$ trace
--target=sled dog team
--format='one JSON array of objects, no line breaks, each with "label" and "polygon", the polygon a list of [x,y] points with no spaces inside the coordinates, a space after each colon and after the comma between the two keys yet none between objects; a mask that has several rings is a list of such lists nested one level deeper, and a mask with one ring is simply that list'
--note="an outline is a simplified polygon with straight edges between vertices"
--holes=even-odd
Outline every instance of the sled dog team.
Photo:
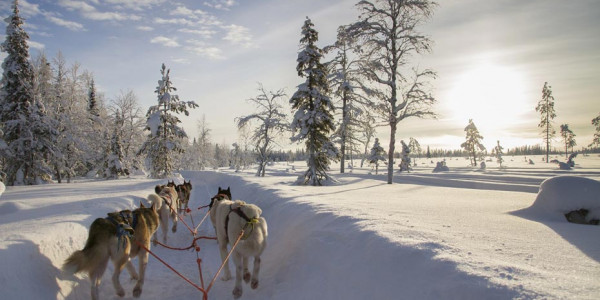
[{"label": "sled dog team", "polygon": [[[170,181],[165,185],[156,185],[154,193],[147,196],[151,207],[146,207],[140,200],[140,208],[108,213],[106,217],[94,220],[89,229],[88,238],[83,249],[75,251],[64,261],[63,270],[69,273],[86,272],[91,280],[91,299],[99,299],[99,286],[110,258],[114,266],[112,282],[118,296],[122,297],[126,294],[119,280],[120,272],[126,267],[132,279],[137,281],[132,293],[135,298],[141,296],[149,253],[144,249],[150,249],[151,239],[156,246],[158,240],[158,227],[161,226],[162,242],[166,245],[169,219],[171,218],[173,224],[171,231],[176,233],[179,213],[189,213],[188,204],[192,188],[191,181],[178,185]],[[224,262],[229,252],[227,245],[233,246],[239,237],[239,241],[231,254],[235,267],[235,285],[232,292],[235,299],[242,296],[242,279],[255,290],[259,284],[260,256],[266,247],[267,225],[265,218],[261,217],[262,211],[258,206],[239,200],[232,201],[231,190],[219,187],[217,194],[210,199],[210,219],[215,230],[221,258]],[[221,279],[228,280],[232,278],[227,261]],[[248,270],[248,259],[254,257],[252,273]],[[138,257],[138,271],[132,264],[130,258]]]}]

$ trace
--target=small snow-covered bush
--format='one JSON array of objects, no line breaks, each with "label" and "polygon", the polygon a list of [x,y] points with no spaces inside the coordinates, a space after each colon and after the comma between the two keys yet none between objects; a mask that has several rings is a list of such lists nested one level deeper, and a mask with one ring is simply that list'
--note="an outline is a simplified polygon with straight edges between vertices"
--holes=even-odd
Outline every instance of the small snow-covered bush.
[{"label": "small snow-covered bush", "polygon": [[600,182],[588,178],[572,176],[560,176],[547,179],[542,182],[537,196],[531,208],[544,213],[553,213],[565,215],[575,211],[586,210],[585,220],[590,224],[594,220],[600,220]]}]

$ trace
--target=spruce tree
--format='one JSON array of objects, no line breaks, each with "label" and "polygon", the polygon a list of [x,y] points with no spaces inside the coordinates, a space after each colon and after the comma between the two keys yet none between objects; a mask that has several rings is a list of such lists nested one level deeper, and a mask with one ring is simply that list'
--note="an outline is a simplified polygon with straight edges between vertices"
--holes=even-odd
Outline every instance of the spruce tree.
[{"label": "spruce tree", "polygon": [[554,108],[554,98],[552,94],[551,85],[550,87],[546,81],[542,91],[542,99],[538,103],[535,110],[541,114],[541,119],[538,125],[539,128],[542,128],[543,139],[546,145],[546,162],[549,163],[549,154],[551,142],[556,133],[552,125],[552,121],[556,116]]},{"label": "spruce tree", "polygon": [[496,158],[498,165],[499,163],[500,168],[502,168],[502,164],[504,161],[503,157],[502,157],[504,153],[503,154],[503,149],[504,149],[500,144],[499,139],[497,142],[497,146],[493,148],[492,153]]},{"label": "spruce tree", "polygon": [[472,119],[470,119],[469,124],[465,127],[464,131],[466,132],[466,141],[460,145],[468,154],[472,161],[471,161],[473,166],[477,166],[477,157],[483,156],[483,151],[485,150],[485,146],[480,141],[484,138],[480,134],[477,128]]},{"label": "spruce tree", "polygon": [[100,116],[97,102],[96,97],[96,91],[94,79],[92,77],[90,84],[88,94],[88,110],[90,114],[91,115],[97,118]]},{"label": "spruce tree", "polygon": [[338,159],[338,151],[329,138],[330,133],[335,129],[333,117],[334,105],[328,96],[329,90],[327,79],[327,68],[320,62],[324,52],[317,47],[318,35],[311,20],[307,17],[302,28],[302,37],[300,41],[300,50],[297,60],[297,72],[300,77],[306,78],[305,82],[299,85],[298,89],[290,99],[291,108],[296,110],[291,126],[294,135],[290,139],[294,142],[304,140],[308,155],[307,162],[308,170],[297,180],[301,184],[322,185],[323,181],[330,179],[328,173],[330,161]]},{"label": "spruce tree", "polygon": [[573,148],[576,144],[576,142],[574,138],[576,136],[573,132],[569,127],[568,124],[563,124],[560,126],[561,130],[560,133],[565,145],[565,155],[567,160],[569,156],[568,151],[569,147]]},{"label": "spruce tree", "polygon": [[48,163],[57,154],[55,144],[57,133],[54,129],[55,125],[46,115],[43,104],[36,99],[33,86],[34,80],[33,69],[29,60],[29,51],[27,43],[29,36],[22,27],[24,23],[19,14],[18,0],[13,2],[13,14],[7,18],[6,39],[0,46],[7,55],[2,64],[3,76],[0,82],[0,128],[3,133],[0,154],[3,161],[2,165],[7,185],[37,184],[51,180],[51,170]]},{"label": "spruce tree", "polygon": [[170,77],[170,69],[166,69],[166,65],[162,64],[161,71],[161,78],[155,91],[158,99],[158,104],[150,107],[146,115],[147,119],[147,124],[146,128],[150,133],[137,155],[145,154],[147,161],[150,165],[151,178],[165,178],[172,175],[174,169],[173,158],[176,153],[183,153],[184,151],[181,140],[187,136],[183,128],[177,125],[182,122],[176,115],[182,113],[189,115],[188,108],[195,108],[199,105],[192,101],[185,102],[180,100],[178,95],[172,94],[176,89],[172,84]]},{"label": "spruce tree", "polygon": [[588,147],[599,147],[600,145],[600,112],[599,115],[593,119],[592,118],[591,124],[595,127],[595,131],[592,143],[590,143]]},{"label": "spruce tree", "polygon": [[386,158],[386,152],[382,146],[380,145],[379,140],[380,139],[376,138],[373,146],[367,159],[370,164],[374,164],[376,173],[374,174],[378,174],[379,161],[384,162],[385,162]]}]

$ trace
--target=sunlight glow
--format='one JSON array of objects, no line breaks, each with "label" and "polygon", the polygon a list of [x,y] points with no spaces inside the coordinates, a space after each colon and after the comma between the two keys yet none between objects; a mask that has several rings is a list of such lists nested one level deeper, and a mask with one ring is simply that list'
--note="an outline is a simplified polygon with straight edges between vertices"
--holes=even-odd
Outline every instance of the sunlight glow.
[{"label": "sunlight glow", "polygon": [[462,75],[459,75],[448,95],[446,103],[446,108],[449,112],[448,118],[466,126],[471,118],[484,138],[491,135],[493,139],[502,139],[499,133],[506,130],[518,122],[521,116],[532,108],[525,95],[525,83],[522,74],[516,70],[511,68],[488,63],[483,63],[465,71]]}]

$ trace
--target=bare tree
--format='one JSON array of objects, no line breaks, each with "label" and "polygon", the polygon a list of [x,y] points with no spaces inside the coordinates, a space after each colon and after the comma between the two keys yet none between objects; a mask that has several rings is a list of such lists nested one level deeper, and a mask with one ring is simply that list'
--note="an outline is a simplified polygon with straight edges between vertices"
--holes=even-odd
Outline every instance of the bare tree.
[{"label": "bare tree", "polygon": [[236,119],[237,125],[240,129],[254,121],[258,123],[253,129],[251,138],[254,142],[258,157],[259,164],[256,176],[264,177],[266,164],[268,163],[273,146],[276,144],[275,140],[276,136],[288,130],[289,126],[286,115],[283,111],[283,107],[280,102],[286,95],[282,88],[275,92],[265,90],[262,84],[259,83],[258,91],[259,95],[253,98],[247,100],[255,105],[259,109],[256,113],[240,117]]},{"label": "bare tree", "polygon": [[130,90],[119,94],[115,99],[111,101],[111,105],[109,109],[114,117],[121,121],[114,124],[122,125],[117,129],[121,138],[124,160],[124,167],[130,171],[130,167],[135,170],[142,169],[142,163],[136,155],[136,151],[140,148],[144,141],[143,132],[145,125],[144,113],[142,108],[139,104],[138,99],[134,92]]},{"label": "bare tree", "polygon": [[356,42],[348,33],[345,27],[341,26],[338,30],[337,41],[332,45],[324,48],[325,53],[334,52],[335,56],[327,64],[329,71],[329,84],[331,89],[339,100],[335,103],[337,112],[341,115],[334,138],[339,139],[340,149],[340,173],[345,173],[345,159],[347,155],[347,148],[352,149],[361,140],[355,135],[359,128],[359,120],[360,116],[364,111],[360,104],[365,102],[360,92],[361,80],[360,75],[360,61],[355,54],[359,52]]},{"label": "bare tree", "polygon": [[428,81],[436,76],[435,72],[427,69],[423,71],[409,66],[409,61],[413,55],[431,51],[431,40],[416,29],[432,16],[433,8],[438,4],[425,0],[375,0],[373,1],[360,1],[357,6],[361,12],[359,21],[347,27],[349,34],[360,39],[363,58],[362,71],[368,81],[363,88],[369,97],[375,99],[372,107],[382,120],[384,125],[390,126],[390,137],[388,155],[388,184],[392,184],[393,174],[393,160],[395,149],[395,138],[398,126],[401,121],[410,117],[436,117],[430,107],[435,103],[435,99],[430,93],[430,87]]}]

